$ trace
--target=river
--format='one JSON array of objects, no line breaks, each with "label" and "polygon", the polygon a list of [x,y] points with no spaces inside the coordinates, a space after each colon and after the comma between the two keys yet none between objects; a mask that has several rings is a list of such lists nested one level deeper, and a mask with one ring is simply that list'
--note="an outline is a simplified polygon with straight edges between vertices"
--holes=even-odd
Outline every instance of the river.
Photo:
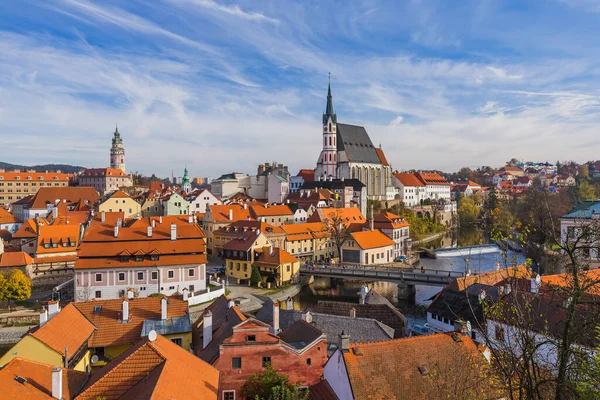
[{"label": "river", "polygon": [[[427,244],[429,248],[446,250],[441,250],[437,259],[423,258],[420,262],[423,267],[428,269],[462,271],[469,269],[472,273],[480,273],[490,271],[496,268],[496,261],[502,266],[523,263],[525,259],[523,255],[509,252],[505,257],[500,248],[491,246],[479,247],[488,243],[483,232],[475,227],[462,228],[458,233],[450,233]],[[293,299],[301,309],[309,308],[320,300],[329,300],[353,302],[358,302],[358,296],[361,286],[366,285],[370,288],[374,289],[398,308],[409,319],[409,326],[425,323],[425,307],[430,303],[430,299],[438,293],[442,288],[437,286],[416,285],[415,304],[404,301],[398,301],[397,294],[397,285],[386,282],[369,282],[322,278],[315,277],[314,283],[305,287]],[[462,248],[466,246],[478,246],[473,248]]]}]

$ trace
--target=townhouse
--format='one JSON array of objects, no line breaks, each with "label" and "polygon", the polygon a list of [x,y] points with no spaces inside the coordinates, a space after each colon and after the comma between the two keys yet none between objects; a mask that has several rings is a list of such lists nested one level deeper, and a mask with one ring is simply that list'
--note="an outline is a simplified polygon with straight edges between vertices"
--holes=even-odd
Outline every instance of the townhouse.
[{"label": "townhouse", "polygon": [[399,189],[399,196],[405,206],[412,207],[419,205],[426,197],[425,184],[414,175],[416,174],[403,172],[401,173],[397,172],[393,174],[393,182],[395,187]]},{"label": "townhouse", "polygon": [[216,196],[207,189],[203,189],[201,190],[197,189],[187,196],[185,200],[189,202],[189,213],[192,214],[200,213],[204,213],[209,205],[218,205],[223,204],[220,198]]},{"label": "townhouse", "polygon": [[0,208],[0,231],[4,230],[10,233],[11,235],[17,232],[17,231],[23,223],[22,220],[17,218],[12,214],[3,208]]},{"label": "townhouse", "polygon": [[98,212],[116,212],[123,213],[125,218],[133,218],[141,216],[141,205],[126,193],[120,190],[116,190],[100,203],[98,207]]},{"label": "townhouse", "polygon": [[[395,242],[393,250],[393,258],[395,259],[401,256],[409,254],[412,242],[410,238],[409,225],[404,218],[389,212],[384,212],[377,214],[373,217],[372,228],[379,230]],[[365,227],[362,229],[365,230],[369,228]]]},{"label": "townhouse", "polygon": [[121,188],[129,187],[133,185],[132,178],[119,168],[90,168],[81,172],[78,177],[78,183],[80,187],[92,187],[100,193],[103,193],[117,190]]},{"label": "townhouse", "polygon": [[250,205],[250,211],[253,218],[259,221],[268,223],[275,226],[280,226],[283,224],[289,224],[294,223],[294,214],[287,205],[271,205],[267,203],[263,205]]},{"label": "townhouse", "polygon": [[242,233],[247,231],[262,232],[274,247],[284,248],[286,237],[286,232],[280,227],[274,226],[263,222],[252,220],[240,220],[218,229],[213,232],[215,254],[221,258],[223,254],[223,246],[230,241],[238,236]]},{"label": "townhouse", "polygon": [[[0,169],[0,209],[9,204],[19,201],[26,197],[35,195],[40,188],[45,187],[67,187],[72,176],[61,172],[36,172],[32,170],[26,172],[16,171],[10,172]],[[16,215],[19,219],[24,220],[30,218],[30,216]]]},{"label": "townhouse", "polygon": [[282,225],[281,228],[285,233],[286,237],[285,244],[285,250],[294,256],[299,258],[303,263],[312,262],[325,262],[337,257],[337,251],[330,241],[330,232],[325,223],[319,222],[310,222],[308,223],[292,224]]},{"label": "townhouse", "polygon": [[351,232],[349,238],[343,242],[342,248],[341,263],[346,264],[351,264],[372,265],[389,263],[394,261],[394,248],[396,244],[394,241],[379,230],[368,230],[359,232]]},{"label": "townhouse", "polygon": [[227,226],[234,222],[244,220],[255,220],[251,215],[247,202],[243,204],[233,203],[232,204],[216,205],[209,205],[203,217],[202,224],[202,228],[206,235],[209,254],[217,254],[215,248],[214,231]]},{"label": "townhouse", "polygon": [[75,295],[77,300],[82,301],[92,299],[113,299],[121,297],[132,287],[141,298],[156,293],[168,294],[181,293],[185,288],[191,292],[202,292],[206,290],[206,247],[204,234],[192,216],[153,217],[137,219],[124,219],[122,213],[110,213],[102,212],[91,221],[78,250],[78,258],[75,264]]},{"label": "townhouse", "polygon": [[64,203],[69,211],[91,211],[98,199],[98,194],[93,188],[85,187],[64,187],[67,185],[58,187],[40,187],[35,194],[29,196],[14,204],[12,211],[14,216],[23,221],[31,218],[48,216],[58,204]]}]

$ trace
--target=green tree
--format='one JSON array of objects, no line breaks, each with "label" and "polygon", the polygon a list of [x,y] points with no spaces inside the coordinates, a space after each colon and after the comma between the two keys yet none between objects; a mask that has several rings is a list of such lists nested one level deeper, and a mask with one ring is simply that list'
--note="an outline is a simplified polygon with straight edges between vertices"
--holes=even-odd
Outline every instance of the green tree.
[{"label": "green tree", "polygon": [[10,309],[11,301],[20,301],[28,299],[31,295],[31,280],[20,270],[13,270],[7,278],[3,275],[3,279],[0,279],[0,299],[8,301],[8,305]]},{"label": "green tree", "polygon": [[580,200],[592,200],[596,198],[595,188],[592,186],[586,181],[582,181],[579,186],[577,192],[578,196]]},{"label": "green tree", "polygon": [[458,206],[458,212],[461,223],[470,223],[475,222],[478,216],[480,211],[472,198],[468,197],[463,197],[460,202]]},{"label": "green tree", "polygon": [[579,171],[579,175],[584,178],[588,178],[589,176],[589,168],[588,164],[584,164],[580,166]]},{"label": "green tree", "polygon": [[269,363],[266,366],[264,371],[255,373],[249,377],[242,387],[241,392],[242,398],[253,399],[269,399],[274,389],[283,385],[284,386],[289,387],[288,382],[288,377],[276,372]]},{"label": "green tree", "polygon": [[251,285],[255,285],[257,286],[262,282],[262,278],[259,270],[258,267],[254,266],[253,265],[252,269],[250,281],[251,281]]},{"label": "green tree", "polygon": [[309,396],[309,391],[300,389],[298,385],[294,385],[292,388],[282,383],[280,386],[273,387],[268,399],[264,399],[257,396],[254,400],[307,400]]},{"label": "green tree", "polygon": [[498,196],[498,192],[496,186],[492,186],[488,195],[488,196],[486,204],[486,210],[494,210],[498,207],[499,203]]}]

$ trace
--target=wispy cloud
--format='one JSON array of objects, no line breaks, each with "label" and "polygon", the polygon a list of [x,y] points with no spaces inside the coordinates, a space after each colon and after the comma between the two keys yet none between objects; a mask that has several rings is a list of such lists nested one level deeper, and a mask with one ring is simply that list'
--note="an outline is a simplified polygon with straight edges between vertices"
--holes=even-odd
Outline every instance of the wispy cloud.
[{"label": "wispy cloud", "polygon": [[267,17],[263,13],[251,11],[245,11],[241,9],[239,5],[236,4],[229,6],[217,3],[216,1],[210,0],[179,0],[177,1],[190,2],[196,4],[200,6],[232,16],[252,21],[265,22],[271,23],[277,25],[281,22],[274,18]]}]

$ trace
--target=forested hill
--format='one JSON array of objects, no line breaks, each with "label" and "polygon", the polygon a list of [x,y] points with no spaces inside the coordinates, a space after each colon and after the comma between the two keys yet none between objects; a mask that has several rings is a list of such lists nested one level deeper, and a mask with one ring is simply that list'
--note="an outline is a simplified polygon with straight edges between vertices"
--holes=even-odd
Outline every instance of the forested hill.
[{"label": "forested hill", "polygon": [[72,165],[66,164],[49,164],[29,166],[0,162],[0,169],[4,169],[5,171],[22,170],[34,170],[38,172],[51,171],[55,171],[59,170],[64,173],[73,173],[78,172],[85,169],[86,167]]}]

